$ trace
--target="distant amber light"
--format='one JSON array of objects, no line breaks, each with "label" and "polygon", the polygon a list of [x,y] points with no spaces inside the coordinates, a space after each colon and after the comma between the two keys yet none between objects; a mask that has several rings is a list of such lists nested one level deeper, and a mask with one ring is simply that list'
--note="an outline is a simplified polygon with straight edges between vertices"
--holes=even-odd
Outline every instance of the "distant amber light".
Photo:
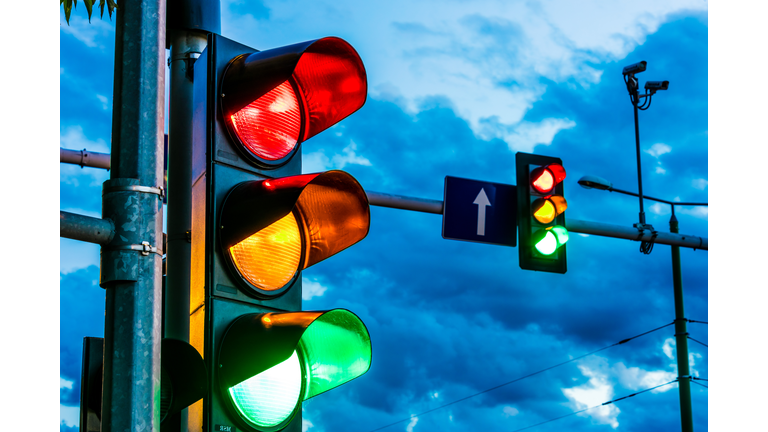
[{"label": "distant amber light", "polygon": [[228,249],[233,262],[240,273],[249,283],[265,291],[275,291],[286,285],[299,270],[301,260],[302,246],[301,235],[294,213],[290,213],[281,219],[254,234]]}]

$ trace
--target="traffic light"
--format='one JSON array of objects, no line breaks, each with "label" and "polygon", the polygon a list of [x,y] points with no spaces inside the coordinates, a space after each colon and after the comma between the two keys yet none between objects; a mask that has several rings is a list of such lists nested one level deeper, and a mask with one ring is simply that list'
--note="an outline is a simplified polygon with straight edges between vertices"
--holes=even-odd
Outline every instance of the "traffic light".
[{"label": "traffic light", "polygon": [[341,171],[301,174],[301,143],[341,121],[365,103],[368,82],[360,56],[345,40],[331,37],[263,51],[259,51],[212,33],[194,68],[194,100],[192,222],[192,267],[190,297],[190,343],[202,353],[210,372],[207,397],[188,408],[189,430],[230,431],[301,431],[301,402],[365,374],[371,364],[371,341],[366,327],[354,313],[341,309],[326,311],[303,311],[301,304],[301,271],[361,241],[368,233],[371,218],[366,193],[353,176]]},{"label": "traffic light", "polygon": [[566,243],[569,236],[565,224],[564,212],[567,208],[567,203],[564,197],[563,183],[566,173],[561,160],[557,158],[517,152],[516,163],[518,203],[519,249],[519,261],[521,269],[560,273],[567,272],[566,251]]}]

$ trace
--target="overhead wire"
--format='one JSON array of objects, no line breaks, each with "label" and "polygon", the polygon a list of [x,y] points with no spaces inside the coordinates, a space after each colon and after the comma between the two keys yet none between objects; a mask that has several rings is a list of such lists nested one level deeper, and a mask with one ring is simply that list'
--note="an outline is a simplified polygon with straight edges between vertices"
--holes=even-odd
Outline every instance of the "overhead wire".
[{"label": "overhead wire", "polygon": [[687,338],[702,345],[706,347],[708,347],[708,345],[693,338],[689,336],[687,336]]},{"label": "overhead wire", "polygon": [[416,417],[418,417],[477,396],[497,389],[533,376],[555,368],[575,361],[612,347],[626,343],[632,340],[667,327],[673,325],[674,321],[670,323],[620,341],[588,353],[537,371],[476,393],[437,407],[408,417],[375,429],[370,430],[369,432],[379,431],[403,422],[409,421]]},{"label": "overhead wire", "polygon": [[696,381],[691,381],[694,383],[708,389],[708,386],[700,383]]},{"label": "overhead wire", "polygon": [[567,417],[596,408],[602,406],[608,405],[619,401],[625,399],[650,391],[673,383],[678,381],[678,378],[669,382],[628,395],[587,408],[577,411],[555,418],[542,422],[522,428],[514,430],[510,432],[517,432],[532,428],[541,425]]}]

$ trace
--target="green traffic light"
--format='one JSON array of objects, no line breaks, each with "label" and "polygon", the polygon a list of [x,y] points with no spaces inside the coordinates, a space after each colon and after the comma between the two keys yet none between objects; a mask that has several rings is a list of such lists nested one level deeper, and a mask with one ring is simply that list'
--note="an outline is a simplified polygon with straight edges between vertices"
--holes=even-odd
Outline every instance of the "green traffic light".
[{"label": "green traffic light", "polygon": [[568,241],[569,237],[567,229],[561,226],[557,225],[556,226],[538,231],[533,235],[533,242],[536,250],[543,255],[551,255],[560,247]]},{"label": "green traffic light", "polygon": [[235,405],[242,415],[251,422],[262,427],[274,427],[286,420],[292,413],[299,399],[302,383],[301,367],[297,353],[295,351],[288,359],[257,375],[236,385],[228,390]]},{"label": "green traffic light", "polygon": [[300,409],[301,402],[345,383],[365,373],[370,367],[372,356],[370,337],[365,326],[359,318],[351,312],[343,309],[321,312],[299,312],[251,314],[243,315],[231,324],[225,335],[220,356],[220,378],[236,411],[249,427],[259,430],[278,431],[286,427]]}]

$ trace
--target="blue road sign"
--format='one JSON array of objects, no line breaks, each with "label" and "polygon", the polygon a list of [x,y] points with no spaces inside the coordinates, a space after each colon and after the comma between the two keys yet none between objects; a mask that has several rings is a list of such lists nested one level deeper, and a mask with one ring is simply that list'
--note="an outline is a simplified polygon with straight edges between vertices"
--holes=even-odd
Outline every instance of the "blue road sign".
[{"label": "blue road sign", "polygon": [[442,238],[510,246],[516,246],[517,216],[517,195],[516,186],[446,176],[445,181]]}]

